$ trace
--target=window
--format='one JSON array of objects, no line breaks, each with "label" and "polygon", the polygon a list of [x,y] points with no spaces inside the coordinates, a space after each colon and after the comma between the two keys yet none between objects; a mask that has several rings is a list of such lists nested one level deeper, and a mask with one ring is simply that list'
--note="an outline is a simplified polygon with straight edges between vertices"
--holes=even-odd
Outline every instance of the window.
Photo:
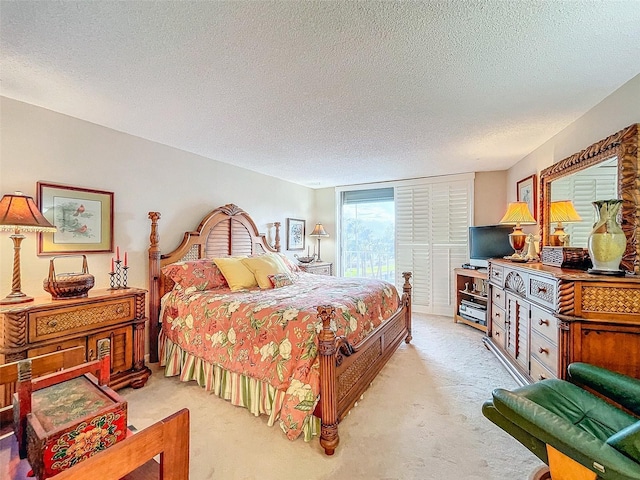
[{"label": "window", "polygon": [[384,279],[391,282],[395,282],[395,259],[394,236],[395,228],[394,199],[394,188],[383,188],[342,192],[341,227],[341,255],[340,267],[341,275],[347,277],[364,277]]}]

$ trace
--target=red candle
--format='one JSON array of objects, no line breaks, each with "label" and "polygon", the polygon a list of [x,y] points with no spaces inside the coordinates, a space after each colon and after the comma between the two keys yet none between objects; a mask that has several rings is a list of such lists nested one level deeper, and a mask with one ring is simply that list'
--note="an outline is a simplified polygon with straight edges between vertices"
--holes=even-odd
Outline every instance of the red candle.
[{"label": "red candle", "polygon": [[116,260],[119,261],[120,261],[120,255],[119,246],[117,246],[116,249]]},{"label": "red candle", "polygon": [[124,265],[126,268],[127,264],[127,253],[125,250],[124,255]]},{"label": "red candle", "polygon": [[114,273],[114,260],[112,257],[111,262],[111,273]]}]

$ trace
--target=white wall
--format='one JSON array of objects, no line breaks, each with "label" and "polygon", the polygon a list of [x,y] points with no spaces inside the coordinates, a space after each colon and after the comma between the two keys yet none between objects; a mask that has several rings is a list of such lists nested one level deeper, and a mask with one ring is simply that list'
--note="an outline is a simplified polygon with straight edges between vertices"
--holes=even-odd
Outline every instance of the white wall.
[{"label": "white wall", "polygon": [[[165,253],[176,247],[185,231],[194,229],[205,214],[224,203],[235,203],[252,216],[261,232],[267,233],[267,223],[282,221],[281,241],[283,252],[286,247],[286,217],[307,219],[308,223],[314,221],[314,190],[256,173],[24,103],[0,96],[0,195],[19,190],[35,198],[37,180],[115,192],[115,244],[129,253],[129,285],[148,289],[147,266],[150,224],[148,211],[160,211],[162,216],[159,222],[160,246]],[[49,257],[37,257],[36,234],[27,233],[21,249],[22,292],[32,296],[48,296],[41,286],[48,273]],[[0,299],[10,293],[13,250],[8,232],[0,232]],[[108,287],[111,254],[88,254],[89,271],[95,276],[96,288]],[[77,271],[70,259],[65,261],[71,266],[61,271]],[[79,258],[75,266],[80,267]]]},{"label": "white wall", "polygon": [[503,170],[500,171],[476,172],[474,182],[474,225],[493,225],[498,224],[506,211],[507,200],[507,171]]},{"label": "white wall", "polygon": [[508,201],[516,201],[516,182],[534,173],[539,174],[541,170],[582,150],[594,143],[634,123],[640,123],[640,73],[578,119],[528,155],[508,170],[507,179],[507,193]]}]

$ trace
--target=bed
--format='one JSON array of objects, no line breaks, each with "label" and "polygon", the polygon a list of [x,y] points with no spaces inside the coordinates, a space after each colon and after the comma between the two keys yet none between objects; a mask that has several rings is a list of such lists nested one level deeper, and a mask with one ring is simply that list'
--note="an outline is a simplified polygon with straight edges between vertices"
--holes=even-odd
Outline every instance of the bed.
[{"label": "bed", "polygon": [[[268,414],[270,424],[277,420],[289,438],[293,439],[303,433],[306,440],[319,432],[321,445],[327,455],[332,455],[339,442],[338,425],[364,392],[403,340],[408,344],[411,340],[411,273],[404,271],[401,297],[393,286],[376,281],[319,276],[295,271],[295,265],[289,264],[294,281],[279,288],[230,291],[228,286],[175,288],[176,277],[170,273],[176,265],[198,265],[220,257],[266,257],[280,254],[279,223],[275,223],[274,246],[270,245],[247,213],[235,205],[227,204],[207,214],[194,231],[186,232],[180,245],[168,254],[161,254],[158,230],[159,212],[150,212],[151,226],[149,256],[150,360],[165,365],[165,375],[180,375],[182,380],[193,380],[236,405],[243,405],[255,414]],[[265,362],[273,364],[273,370],[268,370],[261,364]],[[342,291],[343,298],[334,297],[337,291]]]}]

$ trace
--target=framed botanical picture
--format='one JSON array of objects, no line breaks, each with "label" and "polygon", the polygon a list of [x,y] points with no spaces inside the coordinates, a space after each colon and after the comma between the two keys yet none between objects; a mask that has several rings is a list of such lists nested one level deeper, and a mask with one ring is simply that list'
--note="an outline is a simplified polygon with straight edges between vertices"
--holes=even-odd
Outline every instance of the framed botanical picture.
[{"label": "framed botanical picture", "polygon": [[304,250],[305,244],[305,220],[295,219],[291,218],[287,218],[287,250]]},{"label": "framed botanical picture", "polygon": [[517,201],[522,201],[527,203],[530,211],[534,218],[537,220],[537,204],[536,179],[536,175],[534,174],[517,182]]},{"label": "framed botanical picture", "polygon": [[40,233],[38,239],[38,255],[42,255],[74,253],[102,253],[113,252],[113,227],[114,193],[110,192],[42,182],[37,182],[37,202],[42,213],[58,230],[54,233]]}]

